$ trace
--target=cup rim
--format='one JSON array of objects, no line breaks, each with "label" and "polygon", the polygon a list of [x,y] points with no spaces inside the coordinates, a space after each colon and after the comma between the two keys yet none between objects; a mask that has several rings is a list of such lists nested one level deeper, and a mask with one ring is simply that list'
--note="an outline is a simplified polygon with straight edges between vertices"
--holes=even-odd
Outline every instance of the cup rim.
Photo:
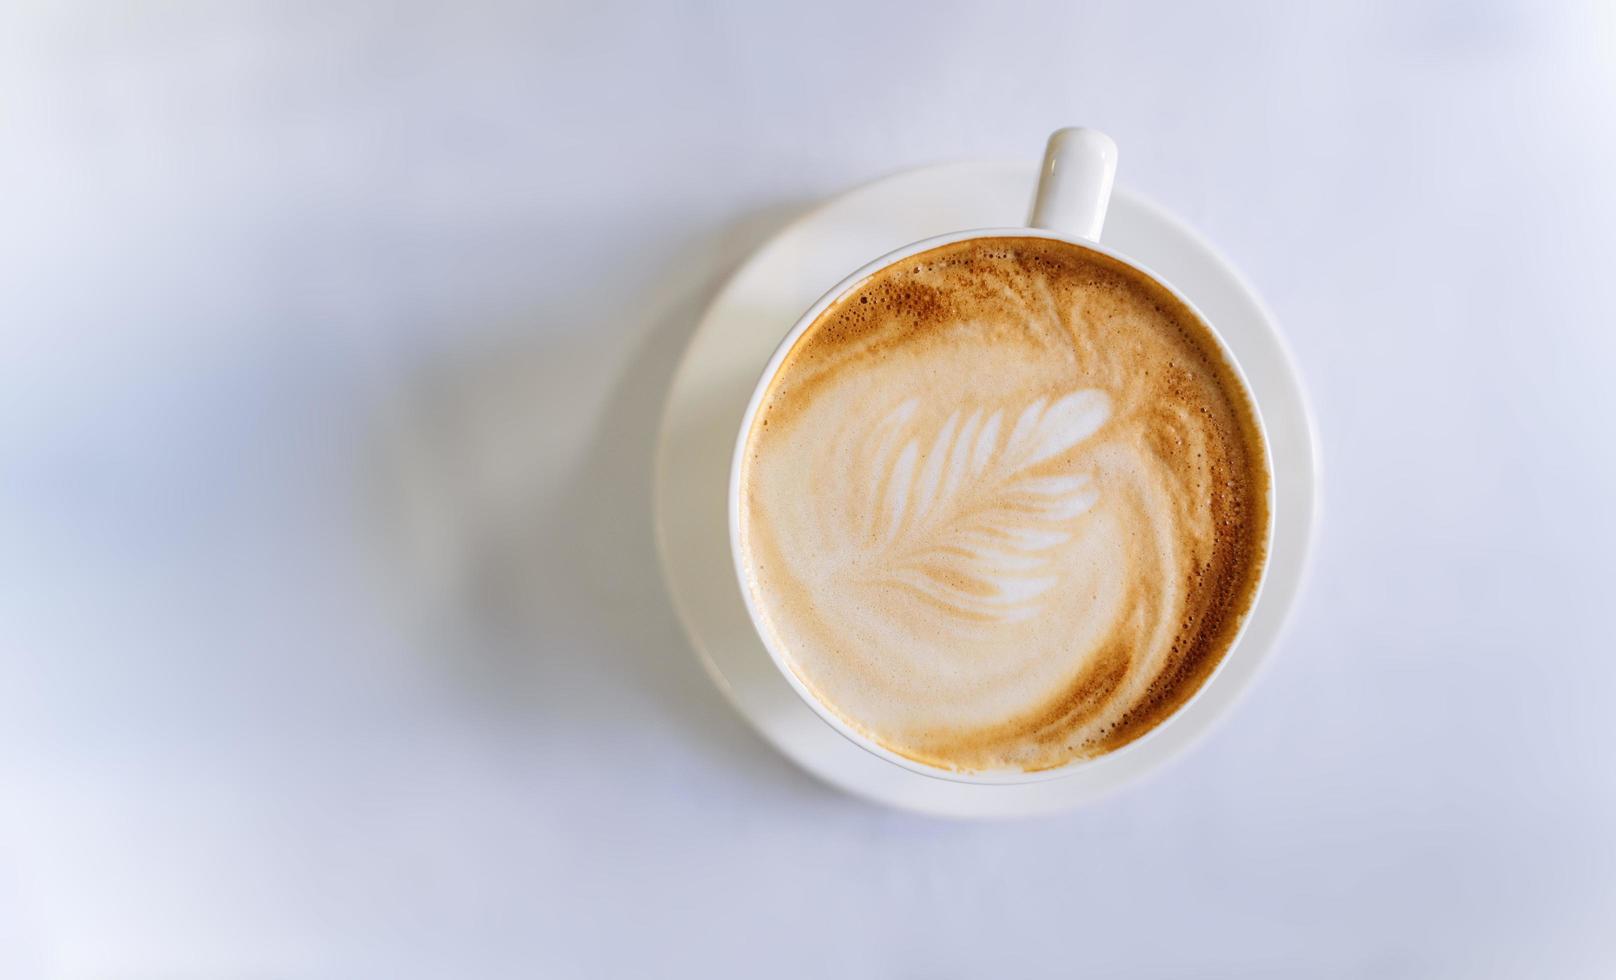
[{"label": "cup rim", "polygon": [[[1217,682],[1227,663],[1237,653],[1262,596],[1271,565],[1277,501],[1275,472],[1267,428],[1248,376],[1215,324],[1187,297],[1147,265],[1101,243],[1038,227],[1009,226],[961,230],[924,238],[899,247],[864,264],[829,289],[800,316],[773,351],[747,401],[732,454],[727,489],[727,519],[732,566],[750,624],[776,668],[797,696],[824,722],[857,747],[881,759],[922,776],[951,782],[980,785],[1016,785],[1056,780],[1122,760],[1176,721]],[[848,724],[806,686],[771,636],[749,584],[740,536],[740,480],[747,442],[761,401],[793,346],[826,309],[853,288],[884,269],[921,252],[974,238],[1046,238],[1090,250],[1122,263],[1152,280],[1185,306],[1206,326],[1223,358],[1247,393],[1267,474],[1268,533],[1251,602],[1225,652],[1196,691],[1167,716],[1138,738],[1110,752],[1043,770],[955,770],[924,763],[892,751]]]}]

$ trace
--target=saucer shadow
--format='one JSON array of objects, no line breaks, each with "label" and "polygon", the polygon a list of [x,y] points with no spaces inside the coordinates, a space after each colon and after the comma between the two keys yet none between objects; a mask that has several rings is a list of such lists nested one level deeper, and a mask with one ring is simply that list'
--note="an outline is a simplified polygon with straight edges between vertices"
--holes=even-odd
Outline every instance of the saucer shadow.
[{"label": "saucer shadow", "polygon": [[[744,723],[703,672],[674,613],[656,552],[652,514],[654,455],[663,407],[676,365],[708,301],[741,260],[804,208],[784,205],[758,211],[668,251],[674,256],[644,291],[584,297],[593,320],[547,337],[542,315],[516,318],[493,341],[437,357],[407,379],[383,427],[376,507],[382,521],[384,578],[417,645],[480,716],[553,744],[598,745],[603,755],[626,753],[645,738],[691,742],[690,752],[775,793],[820,799],[837,795],[778,754]],[[593,415],[593,431],[580,428]]]}]

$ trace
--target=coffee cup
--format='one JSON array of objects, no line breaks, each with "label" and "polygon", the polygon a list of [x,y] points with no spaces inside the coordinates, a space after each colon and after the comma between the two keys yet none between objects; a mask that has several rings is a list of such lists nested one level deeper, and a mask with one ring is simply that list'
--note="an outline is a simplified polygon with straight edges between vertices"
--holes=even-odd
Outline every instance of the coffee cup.
[{"label": "coffee cup", "polygon": [[732,461],[728,503],[731,550],[745,605],[766,651],[791,687],[822,720],[859,747],[913,773],[992,785],[1056,778],[1148,740],[1212,685],[1238,644],[1265,577],[1274,505],[1272,469],[1260,413],[1233,352],[1191,302],[1149,269],[1099,243],[1117,164],[1116,144],[1098,131],[1068,127],[1050,136],[1027,226],[964,230],[918,241],[875,259],[837,284],[799,318],[766,365],[745,410]]}]

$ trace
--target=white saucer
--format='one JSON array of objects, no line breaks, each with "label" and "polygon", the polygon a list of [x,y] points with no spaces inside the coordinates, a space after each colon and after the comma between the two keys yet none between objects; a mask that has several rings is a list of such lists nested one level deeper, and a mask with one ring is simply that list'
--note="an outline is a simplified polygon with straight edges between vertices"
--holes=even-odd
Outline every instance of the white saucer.
[{"label": "white saucer", "polygon": [[1201,694],[1152,736],[1053,780],[1012,785],[978,785],[933,778],[898,767],[854,745],[815,715],[780,675],[749,622],[729,556],[725,501],[731,451],[751,390],[777,344],[805,309],[850,272],[881,254],[922,238],[966,228],[1015,226],[1024,222],[1037,174],[1033,165],[960,163],[905,172],[850,191],[795,222],[751,256],[714,299],[691,341],[670,388],[658,453],[654,507],[659,549],[672,599],[695,649],[717,685],[764,737],[803,768],[837,787],[885,804],[942,816],[993,817],[1032,815],[1081,805],[1157,767],[1182,752],[1233,706],[1270,654],[1299,591],[1313,535],[1318,473],[1316,442],[1302,386],[1275,321],[1252,290],[1217,252],[1164,210],[1118,189],[1111,203],[1103,241],[1151,268],[1189,297],[1223,335],[1248,375],[1271,439],[1277,500],[1270,573],[1245,635]]}]

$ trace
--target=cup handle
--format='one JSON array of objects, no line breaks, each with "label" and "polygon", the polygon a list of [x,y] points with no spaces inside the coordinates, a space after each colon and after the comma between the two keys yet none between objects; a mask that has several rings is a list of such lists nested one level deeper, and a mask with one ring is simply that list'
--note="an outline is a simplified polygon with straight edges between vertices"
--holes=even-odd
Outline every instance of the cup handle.
[{"label": "cup handle", "polygon": [[1049,137],[1028,225],[1095,242],[1099,240],[1113,186],[1117,159],[1117,146],[1111,138],[1096,130],[1078,127],[1068,127],[1056,131]]}]

